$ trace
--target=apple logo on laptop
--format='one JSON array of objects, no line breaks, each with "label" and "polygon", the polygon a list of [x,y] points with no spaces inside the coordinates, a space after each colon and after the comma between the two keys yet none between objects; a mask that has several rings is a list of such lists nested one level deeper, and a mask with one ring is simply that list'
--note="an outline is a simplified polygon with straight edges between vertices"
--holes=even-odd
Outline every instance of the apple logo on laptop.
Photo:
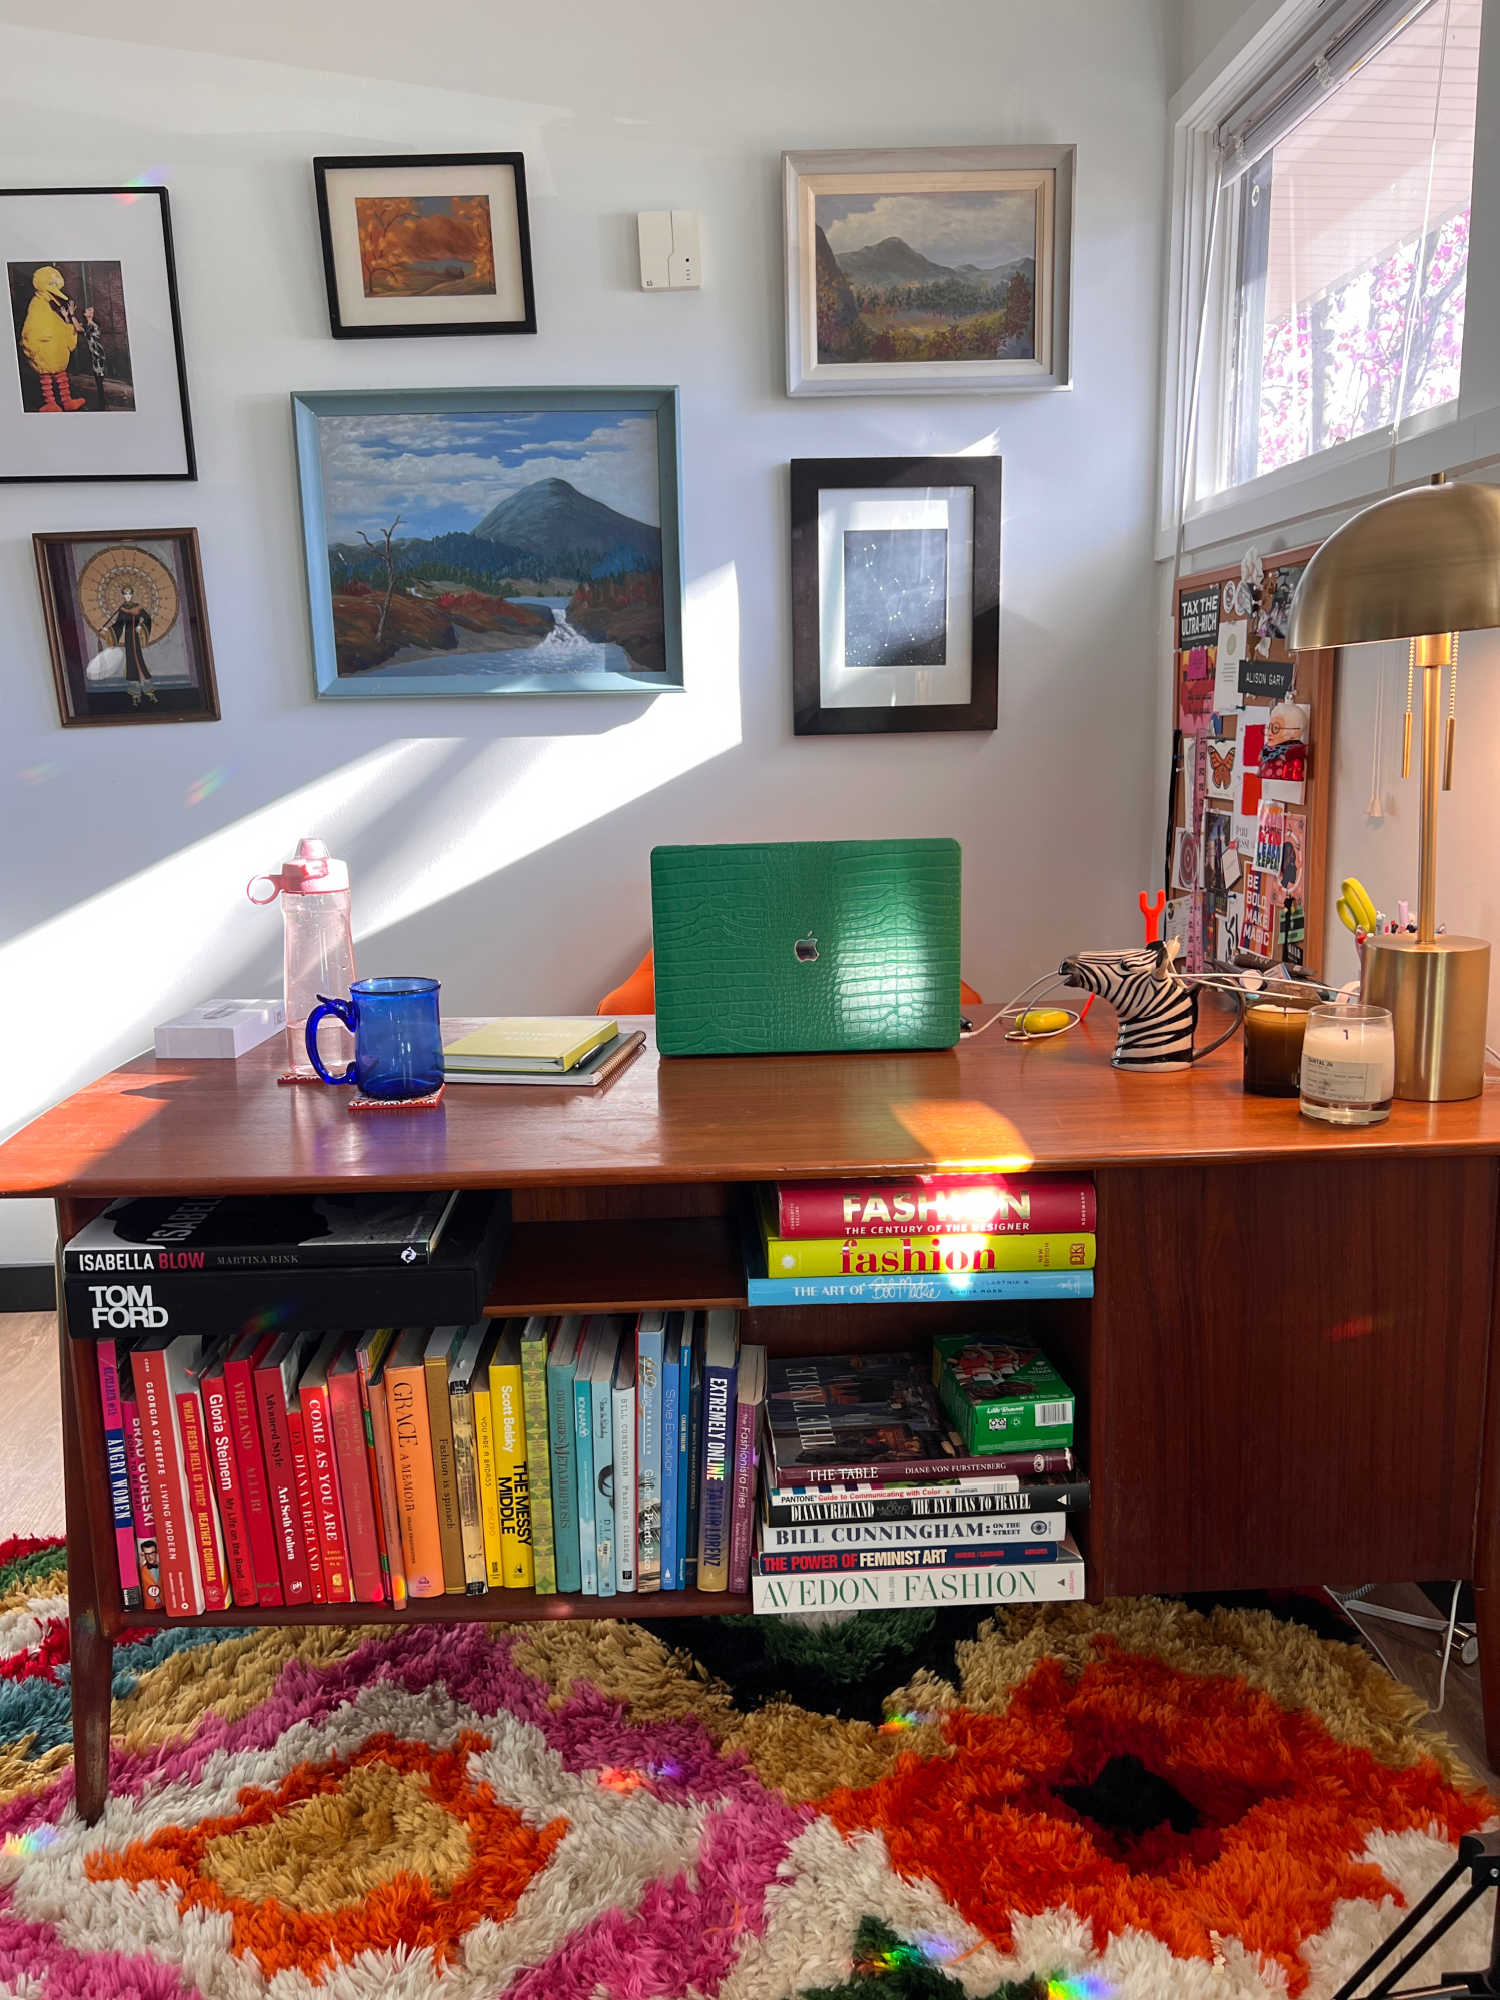
[{"label": "apple logo on laptop", "polygon": [[819,956],[817,938],[810,931],[806,936],[797,940],[794,946],[794,952],[798,962],[809,963],[816,961]]}]

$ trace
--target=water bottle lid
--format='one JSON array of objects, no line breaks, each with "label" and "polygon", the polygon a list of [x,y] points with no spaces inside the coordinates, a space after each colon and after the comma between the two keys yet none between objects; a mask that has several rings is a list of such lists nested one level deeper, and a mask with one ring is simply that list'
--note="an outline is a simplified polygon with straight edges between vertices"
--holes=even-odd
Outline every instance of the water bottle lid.
[{"label": "water bottle lid", "polygon": [[[326,843],[317,837],[305,837],[299,841],[295,855],[285,862],[279,874],[254,877],[247,886],[247,894],[253,902],[264,904],[274,900],[277,894],[314,894],[349,890],[349,875],[346,863],[330,857]],[[265,897],[254,893],[260,883],[270,884],[270,893]]]}]

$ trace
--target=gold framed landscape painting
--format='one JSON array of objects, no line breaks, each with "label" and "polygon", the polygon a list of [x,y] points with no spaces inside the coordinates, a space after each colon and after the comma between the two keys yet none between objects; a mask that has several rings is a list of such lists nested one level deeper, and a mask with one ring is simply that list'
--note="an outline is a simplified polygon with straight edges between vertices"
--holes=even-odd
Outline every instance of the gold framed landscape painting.
[{"label": "gold framed landscape painting", "polygon": [[1074,146],[1036,146],[799,152],[783,154],[787,289],[788,394],[792,395],[958,393],[1071,387],[1069,338]]},{"label": "gold framed landscape painting", "polygon": [[336,338],[536,332],[524,160],[521,153],[320,157],[313,161],[332,335]]}]

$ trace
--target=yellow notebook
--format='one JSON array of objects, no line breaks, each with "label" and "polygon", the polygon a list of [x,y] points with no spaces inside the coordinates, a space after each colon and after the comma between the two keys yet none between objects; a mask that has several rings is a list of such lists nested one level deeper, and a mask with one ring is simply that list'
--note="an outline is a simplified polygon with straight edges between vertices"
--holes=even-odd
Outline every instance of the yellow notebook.
[{"label": "yellow notebook", "polygon": [[444,1046],[444,1068],[456,1071],[466,1068],[508,1071],[566,1071],[618,1033],[617,1021],[595,1017],[514,1017],[496,1019]]}]

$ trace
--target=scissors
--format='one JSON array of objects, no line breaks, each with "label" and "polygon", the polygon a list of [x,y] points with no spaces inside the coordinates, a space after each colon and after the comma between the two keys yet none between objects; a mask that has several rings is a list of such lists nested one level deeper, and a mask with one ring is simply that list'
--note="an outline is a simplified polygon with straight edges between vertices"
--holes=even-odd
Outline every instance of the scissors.
[{"label": "scissors", "polygon": [[1367,935],[1375,932],[1381,920],[1380,914],[1362,883],[1356,878],[1347,878],[1341,884],[1340,895],[1336,906],[1338,917],[1347,929],[1357,935],[1363,933]]}]

